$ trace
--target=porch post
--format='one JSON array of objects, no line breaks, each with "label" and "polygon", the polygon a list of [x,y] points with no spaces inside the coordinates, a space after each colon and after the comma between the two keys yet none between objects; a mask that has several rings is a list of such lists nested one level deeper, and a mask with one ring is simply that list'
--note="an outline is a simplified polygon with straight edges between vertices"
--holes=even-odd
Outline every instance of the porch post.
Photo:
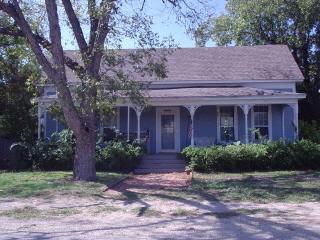
[{"label": "porch post", "polygon": [[141,114],[143,110],[143,107],[139,106],[135,106],[134,109],[137,115],[137,140],[140,144],[141,135],[141,131],[140,127],[141,128],[140,124]]},{"label": "porch post", "polygon": [[285,105],[283,105],[282,108],[282,137],[284,140],[285,136]]},{"label": "porch post", "polygon": [[140,127],[140,120],[141,112],[137,112],[137,139],[140,144],[140,130],[141,132]]},{"label": "porch post", "polygon": [[127,111],[127,141],[131,140],[130,139],[130,107],[128,104]]},{"label": "porch post", "polygon": [[299,137],[299,133],[298,118],[298,103],[293,103],[295,104],[289,104],[289,105],[293,110],[294,117],[293,121],[295,130],[294,133],[294,139],[298,139]]},{"label": "porch post", "polygon": [[249,138],[248,134],[249,136],[248,129],[248,114],[250,110],[253,106],[254,105],[243,104],[245,105],[240,105],[240,107],[243,111],[245,115],[245,143],[248,144],[249,142]]},{"label": "porch post", "polygon": [[191,105],[193,106],[185,106],[188,110],[190,114],[191,120],[191,146],[194,146],[194,117],[196,110],[201,106],[197,106]]}]

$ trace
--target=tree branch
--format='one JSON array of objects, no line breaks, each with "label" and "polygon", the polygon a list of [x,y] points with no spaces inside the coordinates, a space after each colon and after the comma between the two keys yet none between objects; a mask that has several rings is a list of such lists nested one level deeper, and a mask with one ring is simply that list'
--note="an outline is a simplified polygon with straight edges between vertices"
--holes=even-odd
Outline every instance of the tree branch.
[{"label": "tree branch", "polygon": [[111,17],[111,13],[112,11],[115,7],[115,0],[104,0],[100,3],[100,7],[99,11],[101,15],[99,19],[98,25],[96,30],[97,34],[94,44],[94,49],[92,65],[92,70],[95,76],[96,75],[97,75],[101,64],[101,60],[103,55],[104,45],[105,40],[109,31],[109,22]]},{"label": "tree branch", "polygon": [[98,25],[99,21],[97,17],[96,10],[96,1],[94,0],[88,0],[88,11],[90,19],[90,32],[88,48],[88,55],[90,55],[91,54],[93,50],[94,44],[96,38]]},{"label": "tree branch", "polygon": [[[79,77],[84,76],[82,75],[86,74],[85,70],[79,63],[75,61],[71,58],[65,55],[64,56],[64,60],[67,67],[76,72]],[[25,37],[24,33],[20,30],[16,29],[12,27],[7,27],[3,28],[0,28],[0,34],[2,34],[17,37]],[[34,37],[41,46],[49,51],[51,51],[51,44],[49,41],[39,34],[37,34],[33,33]]]},{"label": "tree branch", "polygon": [[80,51],[82,55],[85,55],[88,47],[85,39],[83,33],[80,23],[75,13],[71,3],[70,0],[62,0],[63,6],[64,4],[65,11],[67,15],[72,28],[74,34],[78,44]]},{"label": "tree branch", "polygon": [[5,12],[12,18],[13,18],[19,27],[30,44],[31,47],[40,65],[41,65],[48,76],[52,75],[53,69],[50,63],[42,51],[42,50],[32,31],[30,26],[27,22],[17,1],[18,0],[12,0],[12,3],[4,3],[2,0],[0,3],[0,10]]}]

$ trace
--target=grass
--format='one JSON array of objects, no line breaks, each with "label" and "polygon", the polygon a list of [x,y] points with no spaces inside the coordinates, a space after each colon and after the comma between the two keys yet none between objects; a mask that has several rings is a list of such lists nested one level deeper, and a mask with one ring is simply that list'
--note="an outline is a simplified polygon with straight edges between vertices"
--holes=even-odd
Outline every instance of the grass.
[{"label": "grass", "polygon": [[101,213],[107,213],[107,214],[119,211],[122,211],[122,209],[117,207],[111,206],[103,206],[105,207],[100,207],[95,209],[92,213],[95,215]]},{"label": "grass", "polygon": [[9,217],[21,219],[40,218],[46,218],[59,217],[68,216],[80,213],[79,210],[71,208],[51,209],[45,210],[41,210],[34,207],[28,206],[27,206],[20,208],[16,208],[0,212],[0,216],[4,216]]},{"label": "grass", "polygon": [[139,208],[135,208],[131,210],[132,213],[139,217],[143,217],[141,216],[148,217],[159,217],[164,214],[163,213],[163,212],[153,209],[148,208],[150,207],[137,207]]},{"label": "grass", "polygon": [[[191,186],[186,190],[168,190],[144,193],[124,192],[120,197],[125,201],[135,201],[139,199],[145,199],[160,198],[181,201],[186,200],[199,201],[203,200],[218,201],[246,201],[267,203],[270,202],[295,202],[320,201],[320,171],[307,172],[287,171],[280,171],[278,172],[234,173],[214,173],[208,174],[194,172]],[[81,197],[104,196],[103,192],[107,187],[123,178],[127,174],[111,173],[98,173],[97,181],[93,182],[78,182],[72,181],[72,172],[29,172],[7,173],[0,173],[0,198],[7,197],[25,198],[32,197],[36,197],[49,198],[55,195],[69,195]],[[106,207],[106,209],[100,209],[101,212],[111,212],[117,210]],[[150,214],[142,209],[139,214]],[[112,196],[112,198],[117,198],[117,196]]]},{"label": "grass", "polygon": [[7,172],[5,173],[0,173],[0,197],[12,197],[23,198],[40,196],[41,197],[49,197],[55,194],[67,194],[81,196],[98,196],[109,186],[127,175],[126,174],[103,172],[97,174],[97,180],[94,182],[77,182],[72,180],[72,172],[14,172],[16,173]]},{"label": "grass", "polygon": [[216,173],[212,174],[194,173],[191,189],[190,187],[191,192],[204,193],[211,195],[213,199],[221,201],[237,201],[270,202],[295,202],[320,201],[320,172],[313,172],[281,171],[279,172],[262,172],[238,174]]},{"label": "grass", "polygon": [[179,208],[175,209],[172,213],[171,211],[171,215],[176,217],[187,216],[192,216],[196,215],[195,211],[187,210],[182,208]]}]

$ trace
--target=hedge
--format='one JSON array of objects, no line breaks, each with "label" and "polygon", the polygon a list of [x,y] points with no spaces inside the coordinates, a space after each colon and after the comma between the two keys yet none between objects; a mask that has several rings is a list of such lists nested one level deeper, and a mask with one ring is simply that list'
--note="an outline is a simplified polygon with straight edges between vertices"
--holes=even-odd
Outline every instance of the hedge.
[{"label": "hedge", "polygon": [[234,172],[280,170],[299,170],[320,169],[320,145],[307,140],[302,140],[294,142],[286,143],[282,141],[277,141],[264,144],[229,145],[225,146],[214,146],[205,148],[193,147],[188,147],[183,150],[181,154],[183,158],[185,158],[188,164],[188,168],[199,171],[208,172]]},{"label": "hedge", "polygon": [[[39,140],[32,146],[28,146],[22,143],[15,143],[12,148],[17,152],[19,149],[19,157],[15,161],[11,160],[10,170],[27,170],[62,171],[69,171],[73,169],[73,165],[76,141],[71,131],[69,130],[64,130],[60,132],[53,134],[50,140]],[[144,148],[138,143],[137,143],[117,139],[102,143],[97,143],[96,148],[96,169],[99,171],[121,171],[128,172],[134,170],[137,166],[144,153]]]},{"label": "hedge", "polygon": [[97,170],[104,171],[114,171],[129,172],[135,169],[138,165],[144,153],[144,150],[142,146],[136,142],[130,142],[117,140],[115,141],[110,141],[106,143],[106,145],[96,147],[96,166]]}]

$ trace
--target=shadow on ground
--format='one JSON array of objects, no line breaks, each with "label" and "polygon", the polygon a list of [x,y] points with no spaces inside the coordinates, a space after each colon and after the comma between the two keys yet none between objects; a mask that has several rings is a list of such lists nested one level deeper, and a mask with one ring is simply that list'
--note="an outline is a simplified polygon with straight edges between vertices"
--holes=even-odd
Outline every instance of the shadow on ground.
[{"label": "shadow on ground", "polygon": [[[139,210],[136,217],[128,220],[119,220],[115,219],[98,225],[86,226],[80,229],[74,229],[51,232],[38,232],[26,231],[22,229],[9,233],[2,233],[1,239],[17,239],[17,235],[27,239],[87,239],[94,236],[96,239],[106,237],[109,239],[115,239],[119,238],[124,239],[140,238],[157,239],[313,239],[320,239],[320,232],[313,230],[308,230],[308,225],[303,225],[283,220],[279,221],[275,218],[268,218],[261,214],[257,214],[253,211],[242,211],[231,209],[228,204],[219,200],[216,195],[206,191],[205,187],[199,188],[195,191],[191,192],[190,187],[186,186],[168,186],[168,180],[163,187],[159,181],[156,185],[151,183],[145,184],[139,179],[138,184],[129,184],[125,182],[117,186],[112,190],[124,196],[123,200],[125,204],[140,203],[142,207]],[[201,214],[191,213],[176,216],[156,217],[151,218],[147,221],[142,220],[145,215],[151,207],[150,198],[162,199],[164,204],[173,201],[194,208],[201,210]],[[280,180],[286,180],[286,176],[267,178],[260,178],[253,179],[250,176],[243,179],[230,179],[225,181],[224,184],[241,187],[248,185],[248,182],[257,184],[261,184],[260,188],[264,188],[271,189],[276,187],[283,191],[285,189],[278,185]],[[294,180],[290,180],[290,188],[299,189],[295,184],[295,180],[303,181],[312,176],[300,174],[293,177]],[[154,191],[150,191],[150,186],[157,187]],[[319,193],[320,192],[310,188],[308,191]],[[196,185],[205,184],[202,182],[195,182]],[[305,216],[304,222],[307,222],[309,216]],[[193,193],[189,197],[184,194]],[[75,219],[74,224],[78,224]]]}]

